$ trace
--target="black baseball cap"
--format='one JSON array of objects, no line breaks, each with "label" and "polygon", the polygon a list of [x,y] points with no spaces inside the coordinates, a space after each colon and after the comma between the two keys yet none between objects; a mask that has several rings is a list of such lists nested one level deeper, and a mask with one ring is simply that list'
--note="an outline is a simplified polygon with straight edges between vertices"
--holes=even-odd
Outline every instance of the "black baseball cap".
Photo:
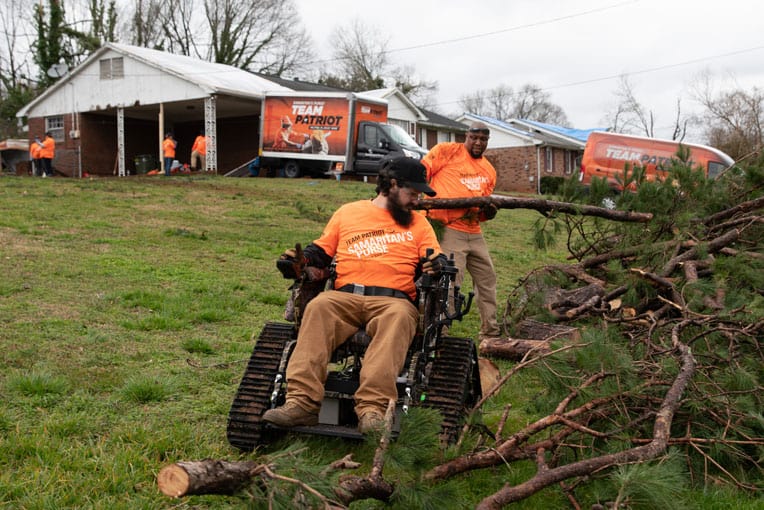
[{"label": "black baseball cap", "polygon": [[427,183],[426,174],[426,170],[420,161],[407,157],[400,156],[391,160],[387,164],[390,171],[390,177],[398,179],[400,187],[410,187],[431,197],[435,196],[436,192]]}]

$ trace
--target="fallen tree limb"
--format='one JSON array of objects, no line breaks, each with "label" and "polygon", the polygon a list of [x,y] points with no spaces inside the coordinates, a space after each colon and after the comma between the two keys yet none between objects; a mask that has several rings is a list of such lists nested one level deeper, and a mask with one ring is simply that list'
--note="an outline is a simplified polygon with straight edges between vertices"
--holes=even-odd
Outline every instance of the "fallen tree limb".
[{"label": "fallen tree limb", "polygon": [[616,221],[629,222],[649,222],[654,216],[650,213],[642,213],[627,211],[620,211],[594,206],[554,201],[537,198],[526,198],[497,195],[492,195],[481,197],[440,199],[436,198],[416,201],[413,205],[414,209],[426,210],[435,209],[462,209],[486,206],[492,204],[500,209],[530,209],[545,213],[559,212],[574,215],[594,216]]},{"label": "fallen tree limb", "polygon": [[524,499],[553,484],[557,484],[571,477],[589,475],[600,470],[627,463],[642,462],[656,458],[667,449],[673,417],[680,404],[681,397],[694,372],[695,362],[688,346],[676,343],[674,347],[680,351],[681,368],[679,373],[665,396],[656,416],[653,431],[653,440],[647,444],[616,453],[588,459],[550,469],[548,468],[540,469],[533,478],[516,486],[507,485],[496,493],[482,500],[476,508],[480,510],[492,510],[499,509],[510,503]]},{"label": "fallen tree limb", "polygon": [[702,220],[704,225],[711,225],[719,221],[728,219],[739,213],[753,211],[764,207],[764,196],[755,199],[740,203],[735,206],[707,217]]},{"label": "fallen tree limb", "polygon": [[734,229],[722,235],[710,240],[702,245],[693,247],[669,260],[657,275],[667,277],[673,272],[677,265],[688,260],[697,259],[701,252],[701,248],[706,253],[713,254],[733,243],[739,238],[740,230]]}]

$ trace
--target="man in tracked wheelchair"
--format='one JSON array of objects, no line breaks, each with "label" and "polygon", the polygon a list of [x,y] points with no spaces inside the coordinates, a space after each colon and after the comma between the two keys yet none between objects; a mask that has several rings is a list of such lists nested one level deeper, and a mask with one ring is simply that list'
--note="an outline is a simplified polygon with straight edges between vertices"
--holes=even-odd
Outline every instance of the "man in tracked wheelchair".
[{"label": "man in tracked wheelchair", "polygon": [[375,198],[348,203],[340,207],[329,220],[321,236],[302,250],[303,260],[295,261],[296,252],[290,249],[282,255],[278,266],[285,278],[296,278],[294,267],[310,266],[324,268],[335,262],[334,288],[320,293],[308,303],[301,321],[296,345],[286,369],[287,391],[285,405],[266,411],[262,420],[281,427],[317,425],[331,353],[362,326],[371,339],[366,352],[354,401],[359,431],[364,434],[382,429],[388,401],[397,399],[396,379],[403,366],[408,348],[416,332],[418,316],[415,281],[422,273],[434,275],[439,273],[447,261],[440,249],[435,233],[423,214],[412,210],[412,203],[423,193],[434,197],[435,191],[427,185],[425,168],[417,160],[401,157],[389,161],[380,169]]}]

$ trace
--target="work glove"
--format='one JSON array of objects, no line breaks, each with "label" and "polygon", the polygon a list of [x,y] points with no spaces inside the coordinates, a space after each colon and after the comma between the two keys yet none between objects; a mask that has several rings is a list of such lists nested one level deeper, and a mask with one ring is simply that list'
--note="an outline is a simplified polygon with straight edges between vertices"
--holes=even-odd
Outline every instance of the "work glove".
[{"label": "work glove", "polygon": [[426,274],[436,274],[441,272],[447,262],[446,256],[442,253],[433,253],[427,257],[423,258],[422,271]]},{"label": "work glove", "polygon": [[282,274],[285,279],[296,279],[300,277],[301,268],[305,263],[305,259],[298,261],[296,251],[293,249],[287,249],[280,257],[277,261],[277,268]]},{"label": "work glove", "polygon": [[480,216],[482,221],[492,220],[497,215],[498,209],[496,205],[492,203],[488,203],[480,208]]}]

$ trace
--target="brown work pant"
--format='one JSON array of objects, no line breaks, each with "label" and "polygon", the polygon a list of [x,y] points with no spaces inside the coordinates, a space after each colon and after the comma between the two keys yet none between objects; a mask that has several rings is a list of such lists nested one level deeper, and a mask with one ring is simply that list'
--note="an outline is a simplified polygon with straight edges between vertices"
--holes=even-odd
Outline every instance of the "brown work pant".
[{"label": "brown work pant", "polygon": [[440,244],[442,252],[448,256],[453,253],[455,263],[459,271],[457,275],[456,284],[461,286],[465,273],[465,269],[470,272],[481,321],[479,338],[500,336],[500,328],[497,321],[497,305],[496,290],[497,280],[493,264],[486,243],[482,234],[471,234],[445,227]]},{"label": "brown work pant", "polygon": [[206,171],[206,154],[203,154],[197,151],[192,151],[191,156],[190,166],[194,169],[201,171]]},{"label": "brown work pant", "polygon": [[371,340],[364,357],[360,377],[360,385],[355,395],[355,412],[360,417],[372,410],[383,415],[390,399],[397,399],[396,379],[403,366],[408,348],[416,332],[418,310],[409,300],[399,298],[363,296],[337,291],[325,291],[312,300],[306,308],[300,327],[297,342],[287,368],[287,399],[312,412],[319,412],[324,395],[324,385],[327,375],[327,366],[332,352],[363,325]]}]

